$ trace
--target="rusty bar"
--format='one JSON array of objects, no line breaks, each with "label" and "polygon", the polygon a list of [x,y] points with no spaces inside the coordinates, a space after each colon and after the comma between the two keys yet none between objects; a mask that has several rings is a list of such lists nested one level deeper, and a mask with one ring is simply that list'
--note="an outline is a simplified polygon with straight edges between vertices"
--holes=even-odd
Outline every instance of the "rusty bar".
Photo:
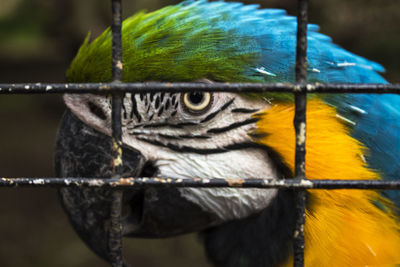
[{"label": "rusty bar", "polygon": [[[295,92],[295,108],[294,125],[296,136],[295,165],[295,178],[299,183],[306,182],[305,171],[306,139],[306,110],[307,92],[301,86],[300,90]],[[307,80],[307,22],[308,0],[298,0],[297,25],[297,36],[296,59],[296,64],[295,68],[296,76],[296,82],[300,84],[306,84]],[[295,267],[304,267],[304,249],[305,245],[304,234],[305,218],[306,196],[306,191],[303,189],[296,192],[296,224],[294,232],[293,252],[294,252],[293,263]]]},{"label": "rusty bar", "polygon": [[385,94],[387,93],[400,94],[400,84],[360,84],[348,83],[336,84],[310,83],[306,84],[302,83],[213,83],[209,84],[203,83],[171,83],[148,82],[144,83],[52,83],[31,83],[9,84],[0,84],[0,94],[56,94],[69,93],[74,94],[97,93],[124,92],[136,93],[143,92],[153,92],[166,91],[174,93],[181,92],[214,91],[212,92],[255,92],[259,93],[266,92],[273,92],[292,93],[300,91],[306,91],[309,93],[366,93]]},{"label": "rusty bar", "polygon": [[[115,190],[112,195],[113,198],[111,207],[110,216],[111,225],[109,235],[109,249],[110,253],[109,258],[113,267],[123,267],[122,248],[122,228],[121,221],[122,199],[122,190]],[[122,97],[122,92],[112,92],[112,154],[113,158],[111,164],[113,172],[113,178],[120,178],[122,169],[122,126],[121,119]],[[121,36],[122,14],[121,0],[111,0],[112,12],[112,63],[112,78],[114,85],[122,82],[122,70],[123,66],[122,61],[122,43]]]},{"label": "rusty bar", "polygon": [[183,187],[206,188],[222,187],[243,188],[268,188],[291,189],[322,189],[326,190],[347,189],[384,190],[400,190],[400,180],[342,180],[332,179],[310,180],[282,179],[244,178],[245,179],[215,178],[206,179],[194,178],[186,179],[162,177],[139,177],[117,178],[106,179],[102,178],[21,178],[8,178],[4,177],[0,179],[0,187],[49,187],[53,188],[68,187],[88,187],[119,188],[124,189],[132,188],[157,187]]}]

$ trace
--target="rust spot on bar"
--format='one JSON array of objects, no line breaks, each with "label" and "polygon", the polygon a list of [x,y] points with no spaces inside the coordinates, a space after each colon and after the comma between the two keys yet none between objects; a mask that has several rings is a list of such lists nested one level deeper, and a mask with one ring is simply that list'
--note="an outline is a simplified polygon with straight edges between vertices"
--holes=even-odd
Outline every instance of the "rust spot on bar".
[{"label": "rust spot on bar", "polygon": [[122,158],[122,150],[121,145],[122,147],[122,142],[118,140],[113,139],[113,151],[117,152],[116,153],[116,157],[113,160],[113,167],[122,166],[123,163]]},{"label": "rust spot on bar", "polygon": [[242,187],[244,182],[246,181],[243,179],[226,179],[227,182],[229,186],[236,187]]},{"label": "rust spot on bar", "polygon": [[10,185],[14,184],[14,182],[12,178],[2,178],[2,181],[9,183]]},{"label": "rust spot on bar", "polygon": [[164,183],[168,182],[163,178],[159,178],[157,177],[153,179],[157,182]]},{"label": "rust spot on bar", "polygon": [[116,67],[121,70],[123,69],[123,65],[121,60],[118,60],[116,64]]},{"label": "rust spot on bar", "polygon": [[299,85],[295,84],[293,87],[293,91],[296,92],[301,92],[302,90],[301,85]]},{"label": "rust spot on bar", "polygon": [[122,185],[134,185],[134,183],[133,179],[127,178],[121,178],[117,183],[117,184]]},{"label": "rust spot on bar", "polygon": [[45,184],[45,183],[44,179],[35,179],[34,181],[33,179],[33,184],[41,184],[41,185]]},{"label": "rust spot on bar", "polygon": [[300,131],[297,137],[297,144],[300,146],[304,144],[305,143],[306,135],[306,126],[305,122],[301,122],[299,126],[299,129]]},{"label": "rust spot on bar", "polygon": [[108,90],[112,88],[110,86],[105,84],[106,85],[101,85],[97,88],[100,90]]},{"label": "rust spot on bar", "polygon": [[306,90],[307,92],[311,92],[315,90],[317,83],[315,84],[307,84],[306,86]]},{"label": "rust spot on bar", "polygon": [[[300,186],[304,186],[307,187],[312,188],[314,187],[312,181],[311,181],[307,179],[301,179],[299,184]],[[303,166],[302,166],[303,168],[305,167]]]},{"label": "rust spot on bar", "polygon": [[104,185],[104,181],[100,179],[91,179],[93,180],[89,180],[88,184],[90,185],[88,186],[93,186],[98,187]]},{"label": "rust spot on bar", "polygon": [[299,236],[299,232],[297,229],[294,233],[294,238],[297,238]]}]

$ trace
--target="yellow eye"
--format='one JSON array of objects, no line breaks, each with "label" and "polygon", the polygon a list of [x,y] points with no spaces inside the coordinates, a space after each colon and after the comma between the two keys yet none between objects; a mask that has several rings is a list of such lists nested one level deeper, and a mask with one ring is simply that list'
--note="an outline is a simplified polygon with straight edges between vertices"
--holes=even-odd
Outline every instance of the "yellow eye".
[{"label": "yellow eye", "polygon": [[185,110],[189,112],[190,113],[198,115],[208,110],[212,103],[212,97],[211,93],[205,92],[189,92],[191,93],[187,93],[183,94],[182,101],[184,105]]}]

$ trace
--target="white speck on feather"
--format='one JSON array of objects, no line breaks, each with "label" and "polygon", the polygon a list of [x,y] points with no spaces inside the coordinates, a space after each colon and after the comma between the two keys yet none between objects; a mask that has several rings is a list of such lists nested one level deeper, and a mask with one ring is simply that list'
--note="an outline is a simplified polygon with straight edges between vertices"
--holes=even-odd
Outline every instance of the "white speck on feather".
[{"label": "white speck on feather", "polygon": [[311,71],[313,72],[320,73],[321,71],[320,70],[316,68],[312,68]]},{"label": "white speck on feather", "polygon": [[365,244],[370,252],[376,257],[377,255],[371,247],[367,244]]},{"label": "white speck on feather", "polygon": [[349,62],[345,61],[346,62],[337,63],[337,66],[340,67],[345,67],[354,66],[357,64]]},{"label": "white speck on feather", "polygon": [[368,113],[364,110],[358,107],[351,105],[349,105],[350,108],[355,111],[361,114],[365,114]]},{"label": "white speck on feather", "polygon": [[336,117],[352,125],[356,125],[357,124],[353,121],[342,116],[338,114],[336,114]]},{"label": "white speck on feather", "polygon": [[276,75],[273,73],[268,71],[263,67],[258,67],[260,68],[255,68],[255,70],[263,74],[275,77]]}]

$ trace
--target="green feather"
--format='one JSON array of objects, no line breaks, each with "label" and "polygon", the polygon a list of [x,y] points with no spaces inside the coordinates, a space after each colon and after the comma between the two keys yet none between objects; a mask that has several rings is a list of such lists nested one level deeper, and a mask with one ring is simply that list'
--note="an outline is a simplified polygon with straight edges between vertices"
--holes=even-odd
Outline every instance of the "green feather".
[{"label": "green feather", "polygon": [[[199,17],[191,15],[191,9],[186,9],[182,11],[180,6],[170,6],[149,14],[140,13],[124,21],[122,29],[123,64],[123,81],[128,82],[155,81],[191,81],[203,78],[207,78],[217,81],[250,81],[243,72],[244,68],[258,59],[259,55],[255,52],[249,53],[252,49],[246,49],[246,47],[251,48],[258,45],[250,38],[240,37],[231,32],[230,34],[209,25],[210,21],[203,20]],[[90,34],[85,40],[67,73],[67,81],[72,82],[107,82],[111,80],[111,32],[108,28],[104,33],[91,43],[88,41]],[[236,43],[230,42],[231,38],[241,38],[240,43],[242,47],[238,48]]]},{"label": "green feather", "polygon": [[[249,75],[248,70],[250,66],[256,66],[261,56],[261,50],[257,41],[249,36],[240,35],[232,31],[227,31],[217,26],[218,21],[225,19],[229,22],[229,13],[206,20],[196,14],[196,6],[169,6],[151,13],[140,12],[124,21],[122,27],[123,69],[123,82],[161,81],[168,82],[193,81],[205,78],[215,81],[226,82],[265,82],[264,76]],[[90,43],[90,33],[86,38],[66,74],[67,82],[111,82],[111,31],[109,27],[103,34]],[[292,94],[271,93],[263,94],[243,94],[249,97],[266,98],[275,101],[285,101],[292,100]]]}]

